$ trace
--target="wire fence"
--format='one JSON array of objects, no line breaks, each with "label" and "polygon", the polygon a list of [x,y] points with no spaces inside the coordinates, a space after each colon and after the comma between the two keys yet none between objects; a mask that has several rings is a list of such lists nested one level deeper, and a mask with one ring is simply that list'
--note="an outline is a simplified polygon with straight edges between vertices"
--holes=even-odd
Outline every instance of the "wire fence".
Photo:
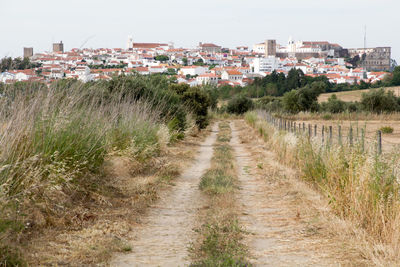
[{"label": "wire fence", "polygon": [[[360,145],[362,150],[369,148],[379,155],[383,153],[383,148],[382,131],[377,129],[375,136],[371,137],[366,135],[366,127],[351,126],[344,130],[341,125],[321,125],[296,121],[283,118],[276,117],[265,111],[258,111],[259,116],[266,121],[276,129],[280,131],[290,132],[296,135],[301,135],[328,145],[336,144],[341,146],[346,145],[351,147],[355,145]],[[392,147],[399,144],[388,142],[386,142],[387,145]]]}]

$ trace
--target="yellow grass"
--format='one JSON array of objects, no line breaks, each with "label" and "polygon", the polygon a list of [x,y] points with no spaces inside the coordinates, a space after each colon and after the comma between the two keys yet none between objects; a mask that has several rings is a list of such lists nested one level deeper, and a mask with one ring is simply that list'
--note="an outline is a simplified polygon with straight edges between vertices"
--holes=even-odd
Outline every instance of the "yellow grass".
[{"label": "yellow grass", "polygon": [[[360,101],[361,99],[362,93],[364,93],[368,92],[373,89],[365,89],[365,90],[345,91],[344,92],[330,93],[321,94],[318,99],[318,103],[326,102],[328,99],[332,94],[336,94],[337,98],[344,101],[348,102],[355,101]],[[385,91],[393,91],[396,96],[400,96],[400,87],[388,87],[383,89],[385,89]]]}]

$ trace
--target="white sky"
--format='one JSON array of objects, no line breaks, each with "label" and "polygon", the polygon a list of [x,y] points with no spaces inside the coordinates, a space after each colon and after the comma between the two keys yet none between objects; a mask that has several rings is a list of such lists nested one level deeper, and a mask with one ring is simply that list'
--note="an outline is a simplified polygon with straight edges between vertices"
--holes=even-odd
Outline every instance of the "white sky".
[{"label": "white sky", "polygon": [[233,0],[135,0],[131,1],[114,0],[110,1],[102,0],[0,0],[0,57],[9,56],[21,56],[23,46],[34,46],[34,52],[50,50],[52,42],[63,40],[66,50],[81,46],[87,38],[91,37],[84,47],[119,47],[126,48],[127,35],[132,35],[135,42],[174,42],[176,47],[195,47],[200,41],[211,42],[227,47],[242,45],[251,46],[266,39],[277,39],[278,43],[286,44],[290,35],[295,40],[329,41],[347,47],[363,47],[364,25],[367,25],[367,46],[392,46],[392,55],[400,64],[400,0]]}]

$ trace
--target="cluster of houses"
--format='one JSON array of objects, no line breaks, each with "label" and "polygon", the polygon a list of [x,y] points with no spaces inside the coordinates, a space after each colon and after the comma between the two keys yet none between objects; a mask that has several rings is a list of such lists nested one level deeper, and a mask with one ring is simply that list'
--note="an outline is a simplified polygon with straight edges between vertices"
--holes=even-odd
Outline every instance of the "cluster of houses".
[{"label": "cluster of houses", "polygon": [[[312,45],[295,43],[290,40],[287,48],[278,46],[272,48],[273,54],[267,53],[271,48],[269,43],[256,44],[252,50],[245,46],[237,47],[233,49],[226,48],[210,43],[201,43],[194,49],[177,48],[171,43],[134,43],[130,37],[126,49],[119,48],[79,49],[75,48],[69,51],[59,51],[36,53],[30,57],[31,62],[40,63],[40,67],[34,69],[20,70],[11,70],[0,73],[0,82],[11,83],[18,81],[40,81],[48,83],[58,79],[77,79],[84,82],[102,80],[110,80],[115,75],[131,75],[135,73],[146,75],[160,73],[176,77],[178,83],[186,83],[192,86],[205,84],[220,85],[244,86],[252,82],[255,77],[263,77],[274,71],[286,74],[293,68],[302,70],[307,76],[326,76],[332,83],[346,83],[375,82],[384,78],[387,72],[377,71],[367,71],[361,68],[355,68],[350,64],[345,62],[343,57],[335,56],[335,45],[329,45],[330,53],[322,54]],[[295,53],[297,44],[298,54],[305,51],[312,56],[306,57]],[[281,52],[280,57],[275,51]]]}]

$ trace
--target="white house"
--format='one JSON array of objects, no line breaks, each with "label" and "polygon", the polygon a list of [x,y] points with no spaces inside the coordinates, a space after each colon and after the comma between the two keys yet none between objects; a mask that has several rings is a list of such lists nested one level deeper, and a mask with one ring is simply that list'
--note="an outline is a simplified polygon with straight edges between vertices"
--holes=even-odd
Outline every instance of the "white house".
[{"label": "white house", "polygon": [[8,80],[15,80],[15,74],[8,72],[2,72],[4,73],[0,73],[0,82],[6,83],[5,82]]},{"label": "white house", "polygon": [[190,75],[192,76],[205,74],[207,68],[200,66],[185,66],[184,68],[183,66],[179,72],[179,74],[184,75]]},{"label": "white house", "polygon": [[167,71],[167,69],[163,66],[150,66],[148,69],[150,73],[162,73]]},{"label": "white house", "polygon": [[92,76],[90,73],[90,68],[86,66],[77,66],[75,70],[75,75],[78,75],[78,79],[84,82],[86,82],[91,81],[93,77]]},{"label": "white house", "polygon": [[222,80],[226,80],[238,82],[242,80],[243,78],[243,74],[240,72],[236,70],[226,70],[222,73],[221,78]]},{"label": "white house", "polygon": [[217,85],[218,83],[218,76],[212,73],[207,73],[205,74],[199,75],[196,79],[197,83],[201,85],[202,84],[210,84]]},{"label": "white house", "polygon": [[265,43],[261,43],[253,45],[253,52],[261,54],[265,54]]}]

